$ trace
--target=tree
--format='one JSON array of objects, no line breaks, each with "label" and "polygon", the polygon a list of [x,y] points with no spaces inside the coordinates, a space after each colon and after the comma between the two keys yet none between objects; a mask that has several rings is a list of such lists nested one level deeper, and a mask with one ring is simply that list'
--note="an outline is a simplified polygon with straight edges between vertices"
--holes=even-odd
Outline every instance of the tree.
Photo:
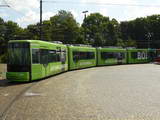
[{"label": "tree", "polygon": [[66,11],[62,10],[58,12],[58,14],[50,18],[51,26],[51,40],[54,41],[60,41],[66,44],[71,44],[76,43],[76,42],[79,37],[79,26],[78,24],[71,13],[72,12],[68,12]]},{"label": "tree", "polygon": [[23,32],[23,29],[20,27],[19,27],[17,23],[10,21],[4,22],[2,18],[0,18],[0,43],[1,41],[0,48],[1,48],[0,55],[2,60],[3,58],[3,62],[6,62],[7,57],[6,53],[7,55],[7,45],[9,40],[13,40],[22,39],[21,36]]},{"label": "tree", "polygon": [[120,34],[119,31],[119,24],[115,19],[111,19],[113,20],[109,21],[108,25],[106,27],[108,31],[106,35],[108,35],[106,37],[108,41],[106,41],[106,45],[115,46],[120,35],[118,34]]},{"label": "tree", "polygon": [[0,18],[0,48],[1,48],[0,52],[0,56],[4,53],[3,48],[4,50],[5,42],[5,38],[4,40],[5,32],[5,24],[2,18]]},{"label": "tree", "polygon": [[42,31],[42,39],[45,41],[52,41],[51,36],[52,32],[51,34],[51,21],[50,20],[47,20],[43,21],[43,22],[42,26],[43,24]]},{"label": "tree", "polygon": [[147,25],[148,32],[146,36],[146,40],[149,40],[150,42],[150,46],[153,48],[160,48],[160,32],[159,34],[160,28],[160,15],[154,15],[146,17]]},{"label": "tree", "polygon": [[23,31],[24,30],[20,27],[19,27],[17,23],[10,21],[9,21],[5,23],[5,30],[6,28],[5,33],[5,37],[4,37],[6,41],[10,40],[14,40],[21,39],[21,35]]},{"label": "tree", "polygon": [[123,40],[119,38],[117,41],[117,45],[115,46],[124,47],[122,48],[131,47],[137,47],[137,45],[136,41],[131,39],[127,40]]},{"label": "tree", "polygon": [[136,40],[136,44],[137,43],[139,48],[146,48],[147,46],[147,44],[145,42],[145,36],[147,33],[146,20],[142,18],[137,18],[137,19],[130,21],[126,22],[125,20],[125,22],[121,22],[120,26],[121,30],[121,35],[122,39],[124,39],[127,43],[129,42],[130,44],[130,41]]},{"label": "tree", "polygon": [[82,27],[85,31],[86,29],[86,37],[87,35],[86,41],[90,44],[94,46],[109,46],[107,45],[111,46],[116,45],[118,34],[118,26],[119,26],[117,21],[114,19],[111,20],[107,17],[105,17],[99,13],[94,13],[87,16],[87,17],[84,21],[82,25]]},{"label": "tree", "polygon": [[136,20],[121,22],[120,26],[121,34],[122,39],[127,40],[130,38],[131,38],[131,39],[136,41],[138,49],[139,48],[149,48],[147,47],[156,48],[160,48],[160,33],[159,35],[160,27],[160,15],[153,15],[151,16],[143,17],[135,19]]},{"label": "tree", "polygon": [[3,29],[2,35],[0,36],[3,36],[2,40],[3,38],[3,43],[2,47],[5,49],[3,49],[4,51],[2,52],[6,52],[7,50],[7,45],[9,40],[14,40],[21,39],[21,34],[23,33],[23,29],[19,27],[17,23],[11,21],[5,22],[2,29]]},{"label": "tree", "polygon": [[25,31],[24,35],[25,33],[25,39],[39,40],[40,39],[39,35],[40,36],[39,32],[40,34],[39,30],[40,32],[39,25],[37,24],[34,25],[28,25],[26,29],[23,31]]}]

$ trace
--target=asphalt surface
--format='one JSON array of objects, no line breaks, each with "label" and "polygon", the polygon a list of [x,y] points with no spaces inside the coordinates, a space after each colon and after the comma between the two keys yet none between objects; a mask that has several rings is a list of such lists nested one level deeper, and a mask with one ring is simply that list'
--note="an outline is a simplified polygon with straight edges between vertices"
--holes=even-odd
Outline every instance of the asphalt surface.
[{"label": "asphalt surface", "polygon": [[114,66],[98,67],[86,69],[67,72],[47,79],[35,82],[22,84],[17,84],[9,83],[5,80],[0,80],[0,119],[3,120],[160,120],[160,65],[148,64],[140,64],[136,65],[128,65]]}]

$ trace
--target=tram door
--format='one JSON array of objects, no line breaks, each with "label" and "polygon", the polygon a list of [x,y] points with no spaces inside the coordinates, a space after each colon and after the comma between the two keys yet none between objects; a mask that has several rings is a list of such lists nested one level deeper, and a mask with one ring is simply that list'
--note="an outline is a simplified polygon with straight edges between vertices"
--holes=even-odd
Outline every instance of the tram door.
[{"label": "tram door", "polygon": [[61,71],[65,71],[65,67],[66,57],[66,50],[62,48],[61,49],[61,65],[62,63]]},{"label": "tram door", "polygon": [[40,59],[42,66],[42,71],[43,77],[48,76],[50,72],[49,59],[49,50],[43,49],[41,49],[41,53],[40,57],[41,61]]},{"label": "tram door", "polygon": [[32,80],[42,78],[44,76],[41,69],[42,69],[42,65],[40,63],[40,50],[36,48],[35,48],[33,49],[32,50],[32,65],[31,69],[32,67],[31,73],[32,71],[31,75],[32,79],[31,77]]},{"label": "tram door", "polygon": [[124,53],[119,53],[118,52],[117,57],[118,64],[122,64],[123,62],[123,57]]},{"label": "tram door", "polygon": [[32,49],[32,69],[31,73],[32,72],[31,74],[32,80],[41,78],[45,77],[49,75],[49,69],[50,71],[49,67],[50,69],[48,58],[49,57],[48,54],[49,51],[45,49],[39,49],[36,48]]}]

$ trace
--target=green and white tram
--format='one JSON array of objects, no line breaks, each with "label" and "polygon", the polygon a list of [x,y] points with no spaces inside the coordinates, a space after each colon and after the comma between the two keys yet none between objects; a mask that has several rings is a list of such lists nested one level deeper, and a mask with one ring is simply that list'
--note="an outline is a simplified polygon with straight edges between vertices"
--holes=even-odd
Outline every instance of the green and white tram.
[{"label": "green and white tram", "polygon": [[13,81],[30,81],[39,79],[59,73],[63,72],[68,70],[68,52],[67,47],[66,45],[53,43],[35,40],[13,40],[9,42],[8,47],[8,54],[7,75],[6,75],[8,80]]},{"label": "green and white tram", "polygon": [[26,81],[31,81],[44,78],[50,76],[70,70],[72,70],[91,67],[97,66],[108,65],[127,64],[142,63],[146,63],[151,61],[151,57],[150,53],[151,51],[147,49],[139,49],[131,48],[127,49],[117,48],[95,48],[90,46],[80,45],[81,46],[73,45],[66,45],[48,42],[36,40],[13,40],[8,42],[8,58],[7,71],[6,75],[8,80],[13,81],[17,81],[21,82]]}]

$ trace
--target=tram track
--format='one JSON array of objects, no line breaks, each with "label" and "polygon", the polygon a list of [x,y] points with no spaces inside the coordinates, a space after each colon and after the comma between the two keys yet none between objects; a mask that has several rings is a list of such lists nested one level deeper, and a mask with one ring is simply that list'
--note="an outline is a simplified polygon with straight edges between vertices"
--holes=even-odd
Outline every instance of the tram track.
[{"label": "tram track", "polygon": [[[21,90],[22,91],[18,93],[6,106],[3,111],[0,115],[0,120],[6,120],[7,114],[7,113],[9,110],[14,104],[17,100],[19,100],[22,95],[27,91],[38,83],[39,82],[32,82],[34,83],[30,83],[32,84],[28,86]],[[0,89],[1,90],[7,87],[4,87]]]}]

